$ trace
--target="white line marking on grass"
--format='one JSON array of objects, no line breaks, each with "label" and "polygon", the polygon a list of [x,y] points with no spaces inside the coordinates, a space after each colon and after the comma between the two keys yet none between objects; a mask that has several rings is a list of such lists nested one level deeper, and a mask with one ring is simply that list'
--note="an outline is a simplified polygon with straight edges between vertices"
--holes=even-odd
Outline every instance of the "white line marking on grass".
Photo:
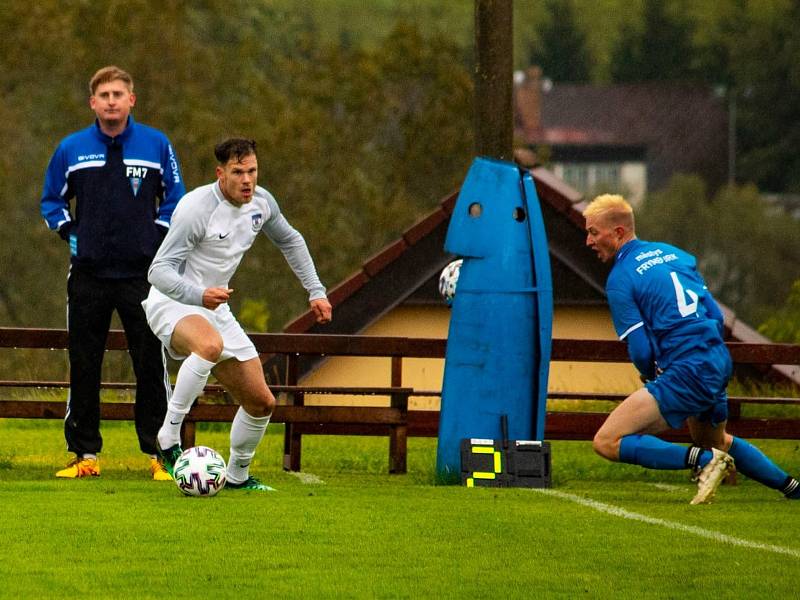
[{"label": "white line marking on grass", "polygon": [[325,483],[322,479],[315,475],[310,473],[299,472],[289,471],[289,475],[290,474],[298,478],[303,484],[320,485],[324,485]]},{"label": "white line marking on grass", "polygon": [[723,543],[749,548],[763,550],[800,558],[800,550],[775,545],[756,542],[705,529],[699,527],[652,517],[629,511],[619,507],[571,494],[550,489],[534,489],[534,491],[571,501],[611,515],[688,533]]},{"label": "white line marking on grass", "polygon": [[653,483],[649,484],[656,488],[665,491],[671,492],[684,491],[685,488],[677,485],[658,483]]}]

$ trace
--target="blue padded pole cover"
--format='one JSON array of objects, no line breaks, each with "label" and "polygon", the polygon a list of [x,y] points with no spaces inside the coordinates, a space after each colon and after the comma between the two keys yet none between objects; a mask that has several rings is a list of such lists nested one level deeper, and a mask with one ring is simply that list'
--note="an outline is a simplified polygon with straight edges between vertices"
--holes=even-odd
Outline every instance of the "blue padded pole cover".
[{"label": "blue padded pole cover", "polygon": [[459,194],[447,234],[445,250],[463,258],[452,309],[447,346],[437,453],[437,476],[442,483],[460,481],[460,443],[463,438],[501,439],[501,415],[507,415],[509,440],[543,439],[552,326],[552,285],[547,243],[540,206],[530,174],[521,172],[514,163],[478,157],[473,163]]}]

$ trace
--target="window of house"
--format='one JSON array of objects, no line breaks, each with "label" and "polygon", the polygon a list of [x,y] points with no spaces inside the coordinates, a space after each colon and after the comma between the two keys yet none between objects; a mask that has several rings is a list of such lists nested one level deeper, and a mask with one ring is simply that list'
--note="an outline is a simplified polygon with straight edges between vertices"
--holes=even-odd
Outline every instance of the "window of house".
[{"label": "window of house", "polygon": [[584,194],[598,193],[617,190],[621,187],[621,163],[564,163],[561,167],[561,178],[572,187]]},{"label": "window of house", "polygon": [[621,182],[620,174],[621,170],[621,165],[614,163],[609,163],[605,164],[599,164],[593,165],[594,169],[594,183],[593,185],[594,191],[611,191],[620,188]]},{"label": "window of house", "polygon": [[583,195],[590,198],[596,195],[604,193],[617,193],[623,195],[636,206],[642,201],[647,189],[647,171],[645,162],[635,161],[622,162],[556,162],[552,164],[553,173]]},{"label": "window of house", "polygon": [[563,164],[561,178],[572,187],[581,192],[585,193],[589,191],[590,179],[590,164]]}]

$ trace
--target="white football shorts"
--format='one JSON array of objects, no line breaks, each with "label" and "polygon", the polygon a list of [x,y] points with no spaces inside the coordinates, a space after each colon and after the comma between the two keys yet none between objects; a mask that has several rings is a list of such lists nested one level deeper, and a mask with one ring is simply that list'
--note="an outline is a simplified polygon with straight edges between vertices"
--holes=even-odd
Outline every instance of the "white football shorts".
[{"label": "white football shorts", "polygon": [[206,319],[221,335],[223,342],[223,350],[218,363],[233,357],[242,362],[259,356],[252,342],[236,319],[226,302],[213,311],[201,306],[189,305],[178,302],[159,292],[156,288],[151,286],[148,297],[142,303],[149,326],[173,358],[181,360],[187,357],[178,353],[171,347],[171,337],[177,323],[183,318],[190,315],[199,315]]}]

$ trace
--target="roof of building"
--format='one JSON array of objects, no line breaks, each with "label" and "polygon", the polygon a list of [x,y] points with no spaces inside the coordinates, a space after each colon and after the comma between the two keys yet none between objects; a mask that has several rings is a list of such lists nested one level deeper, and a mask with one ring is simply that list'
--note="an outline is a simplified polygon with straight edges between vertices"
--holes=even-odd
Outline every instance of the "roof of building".
[{"label": "roof of building", "polygon": [[691,83],[657,82],[600,85],[563,83],[552,84],[538,78],[538,72],[532,68],[515,89],[515,134],[529,146],[546,145],[553,148],[554,159],[566,159],[573,153],[593,147],[607,153],[638,149],[648,163],[648,180],[652,189],[662,188],[675,172],[699,172],[713,188],[726,181],[728,160],[728,115],[726,98],[709,86]]}]

